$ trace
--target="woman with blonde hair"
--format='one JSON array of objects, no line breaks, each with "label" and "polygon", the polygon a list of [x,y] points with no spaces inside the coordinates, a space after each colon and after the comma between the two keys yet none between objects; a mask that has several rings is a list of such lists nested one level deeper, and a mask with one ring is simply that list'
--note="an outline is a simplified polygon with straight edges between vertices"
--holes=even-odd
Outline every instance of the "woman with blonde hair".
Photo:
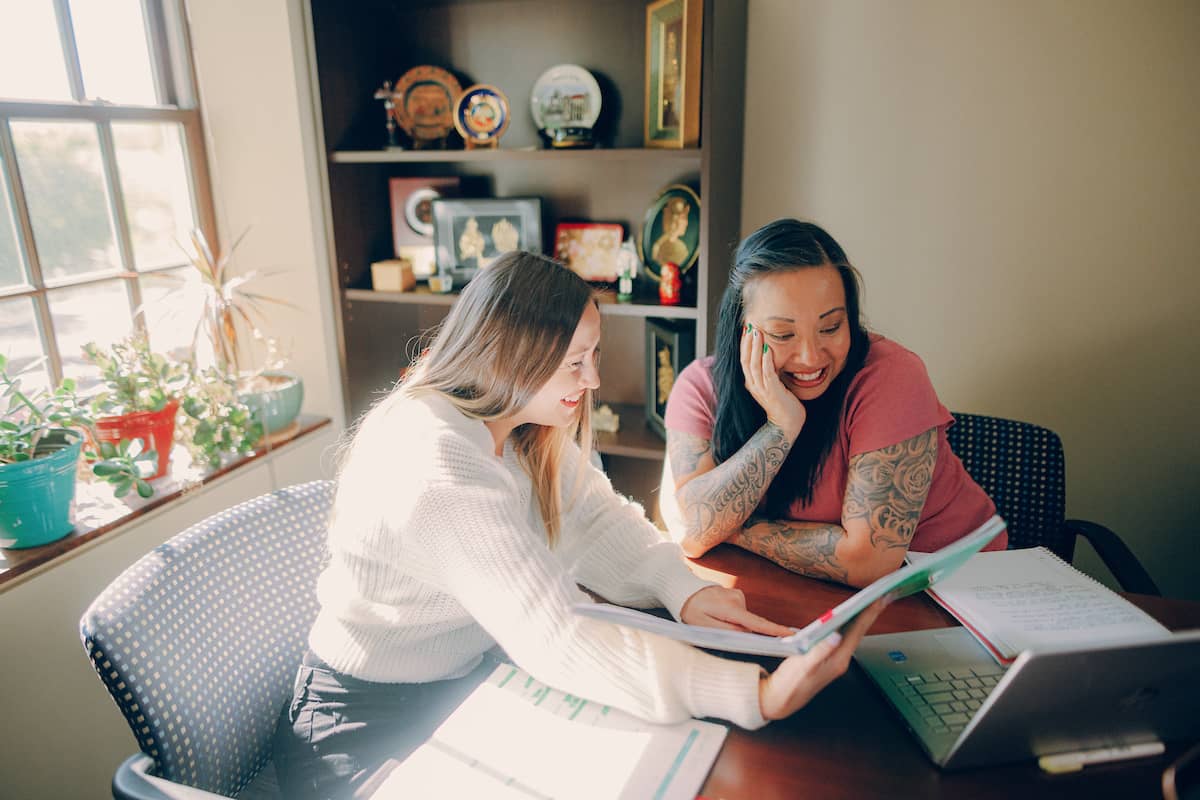
[{"label": "woman with blonde hair", "polygon": [[386,760],[404,758],[503,657],[556,688],[662,723],[712,715],[752,729],[793,712],[846,668],[851,651],[879,609],[864,615],[845,634],[783,664],[768,677],[757,664],[718,658],[676,641],[579,617],[569,607],[587,599],[579,584],[614,602],[641,607],[663,606],[683,622],[785,635],[792,631],[748,612],[741,592],[705,583],[688,570],[678,545],[665,540],[637,506],[616,494],[603,473],[589,464],[591,394],[598,386],[600,314],[588,283],[550,259],[517,251],[504,255],[466,287],[418,365],[358,422],[340,471],[329,534],[330,561],[318,581],[319,612],[276,738],[276,761],[285,797],[340,797],[362,786]]}]

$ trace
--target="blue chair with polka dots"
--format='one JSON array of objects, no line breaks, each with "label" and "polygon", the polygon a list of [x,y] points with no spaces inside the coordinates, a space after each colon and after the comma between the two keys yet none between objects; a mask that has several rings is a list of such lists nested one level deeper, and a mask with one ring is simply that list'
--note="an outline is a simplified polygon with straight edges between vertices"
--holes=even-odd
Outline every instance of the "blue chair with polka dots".
[{"label": "blue chair with polka dots", "polygon": [[326,523],[334,489],[330,481],[318,481],[282,489],[245,502],[194,525],[142,557],[109,585],[81,618],[81,638],[95,669],[132,729],[142,752],[127,759],[113,778],[114,797],[177,797],[178,784],[194,787],[186,796],[279,797],[270,758],[272,737],[279,712],[291,695],[292,684],[317,608],[314,583],[325,562]]},{"label": "blue chair with polka dots", "polygon": [[1125,591],[1160,596],[1159,589],[1133,553],[1114,531],[1099,524],[1065,517],[1065,460],[1061,438],[1051,430],[1032,424],[1003,418],[954,412],[955,422],[946,431],[950,447],[963,463],[967,471],[994,501],[998,513],[1008,522],[1009,548],[1044,546],[1068,563],[1072,562],[1077,536],[1087,540]]}]

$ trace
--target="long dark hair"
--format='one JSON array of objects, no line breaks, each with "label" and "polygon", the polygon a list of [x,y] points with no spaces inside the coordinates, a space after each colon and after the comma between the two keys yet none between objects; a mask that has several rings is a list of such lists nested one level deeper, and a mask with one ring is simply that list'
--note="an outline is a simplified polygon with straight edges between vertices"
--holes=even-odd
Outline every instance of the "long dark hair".
[{"label": "long dark hair", "polygon": [[846,297],[846,316],[851,336],[851,344],[845,367],[819,398],[805,402],[806,423],[767,492],[762,505],[766,514],[774,518],[782,517],[796,498],[807,506],[837,434],[847,387],[865,361],[869,348],[868,332],[861,317],[861,280],[840,246],[825,230],[814,224],[791,219],[781,219],[768,224],[745,237],[736,250],[719,314],[713,375],[717,405],[713,436],[713,455],[718,465],[734,455],[766,422],[766,413],[745,387],[740,358],[740,341],[744,324],[744,292],[747,282],[770,274],[831,265],[839,271]]}]

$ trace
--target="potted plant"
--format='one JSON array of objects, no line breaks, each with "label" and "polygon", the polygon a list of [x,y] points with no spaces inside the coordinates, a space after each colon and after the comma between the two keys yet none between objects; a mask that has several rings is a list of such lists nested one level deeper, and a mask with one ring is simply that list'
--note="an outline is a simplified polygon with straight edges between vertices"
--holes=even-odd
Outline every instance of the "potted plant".
[{"label": "potted plant", "polygon": [[[214,367],[235,378],[238,396],[259,416],[265,434],[273,433],[289,425],[299,412],[303,397],[303,384],[300,375],[280,368],[283,362],[276,358],[275,341],[261,334],[266,321],[265,304],[297,308],[287,301],[249,290],[248,284],[271,273],[250,272],[236,276],[231,269],[230,258],[244,237],[244,232],[226,253],[216,256],[201,230],[193,230],[191,237],[194,250],[187,254],[200,276],[203,289],[203,312],[193,340],[193,359],[195,363],[202,342],[211,347]],[[265,342],[267,368],[253,369],[254,351],[263,347]]]},{"label": "potted plant", "polygon": [[83,436],[77,428],[90,422],[89,413],[74,394],[74,383],[67,380],[54,391],[26,392],[22,390],[19,379],[8,375],[6,358],[0,354],[0,397],[6,409],[0,419],[0,546],[11,548],[35,547],[66,536],[74,526],[71,513],[75,494],[75,474]]},{"label": "potted plant", "polygon": [[132,457],[153,451],[156,455],[156,469],[149,479],[154,480],[166,474],[173,445],[180,393],[185,389],[189,373],[184,366],[152,352],[144,335],[136,334],[112,345],[109,351],[89,342],[83,348],[86,359],[99,368],[103,382],[102,389],[92,398],[91,405],[95,418],[92,430],[99,454],[102,458]]},{"label": "potted plant", "polygon": [[236,380],[214,366],[198,372],[193,366],[189,379],[188,390],[182,401],[183,414],[180,418],[183,442],[188,449],[195,463],[212,468],[219,467],[225,457],[249,454],[263,435],[263,425],[254,412],[238,394]]}]

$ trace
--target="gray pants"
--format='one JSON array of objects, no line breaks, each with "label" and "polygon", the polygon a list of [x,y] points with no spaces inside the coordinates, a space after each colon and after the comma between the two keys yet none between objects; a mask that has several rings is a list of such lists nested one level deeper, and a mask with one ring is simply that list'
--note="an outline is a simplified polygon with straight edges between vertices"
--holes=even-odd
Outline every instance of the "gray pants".
[{"label": "gray pants", "polygon": [[365,681],[334,671],[309,651],[298,670],[291,702],[280,713],[274,741],[274,761],[283,797],[301,800],[323,800],[369,794],[387,771],[421,745],[470,692],[491,673],[499,662],[489,653],[475,670],[464,678],[421,684],[390,684]]}]

